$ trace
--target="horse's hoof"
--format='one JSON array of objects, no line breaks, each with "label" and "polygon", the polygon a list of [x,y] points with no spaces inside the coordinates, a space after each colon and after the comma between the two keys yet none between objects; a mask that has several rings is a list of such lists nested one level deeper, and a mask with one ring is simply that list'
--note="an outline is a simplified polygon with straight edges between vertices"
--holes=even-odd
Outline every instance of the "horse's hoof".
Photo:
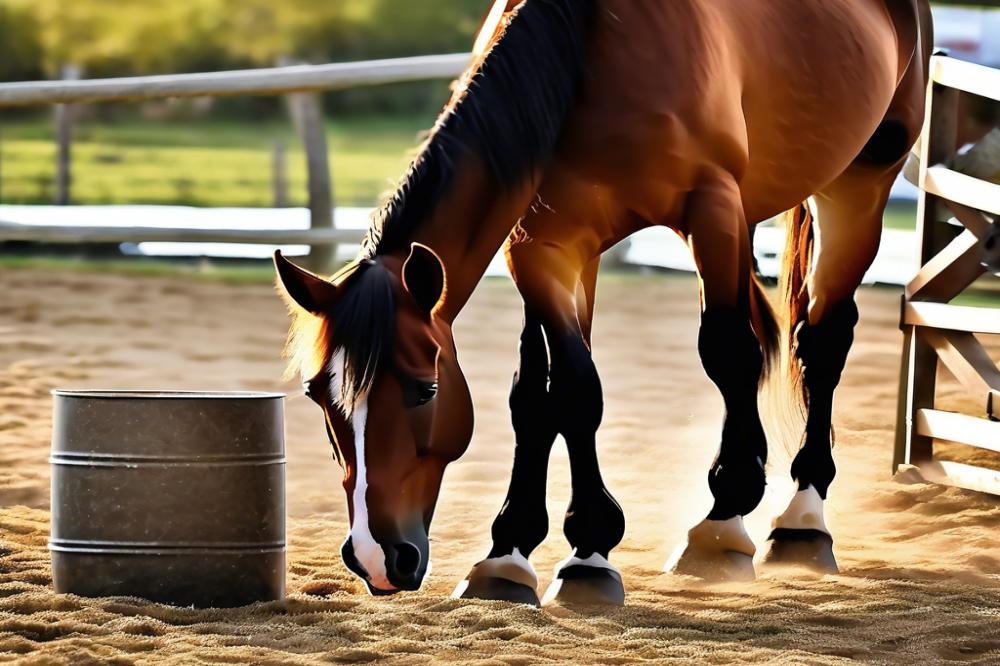
[{"label": "horse's hoof", "polygon": [[693,576],[712,582],[741,582],[754,580],[756,576],[753,564],[753,556],[756,551],[754,544],[746,532],[741,516],[724,520],[704,520],[689,531],[687,541],[677,547],[664,567],[664,572]]},{"label": "horse's hoof", "polygon": [[558,604],[567,606],[576,605],[590,605],[623,606],[625,601],[625,592],[621,576],[615,569],[582,565],[567,566],[559,570],[543,597],[542,605]]},{"label": "horse's hoof", "polygon": [[482,561],[475,565],[466,580],[459,583],[452,595],[455,598],[496,600],[540,606],[536,590],[538,582],[537,577],[529,561],[515,548],[512,554],[490,558]]},{"label": "horse's hoof", "polygon": [[747,582],[757,579],[752,556],[744,553],[730,550],[712,550],[683,543],[663,568],[665,572],[674,574],[687,575],[703,579],[708,582]]},{"label": "horse's hoof", "polygon": [[829,534],[821,530],[807,529],[774,528],[768,539],[768,551],[762,561],[765,566],[800,566],[822,574],[837,574],[839,570],[833,551],[833,540]]},{"label": "horse's hoof", "polygon": [[540,603],[535,589],[527,585],[503,578],[483,576],[465,580],[460,583],[453,594],[453,598],[495,600],[530,605],[538,607]]}]

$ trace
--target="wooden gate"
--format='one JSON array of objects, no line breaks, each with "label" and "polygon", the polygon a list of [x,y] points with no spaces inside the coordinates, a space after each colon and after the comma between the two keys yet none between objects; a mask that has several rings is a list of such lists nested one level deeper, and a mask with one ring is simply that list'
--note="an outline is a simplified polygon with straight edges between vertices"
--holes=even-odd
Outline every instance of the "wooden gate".
[{"label": "wooden gate", "polygon": [[[893,472],[903,464],[916,466],[926,480],[1000,495],[1000,471],[934,459],[934,439],[1000,452],[1000,372],[980,342],[976,334],[1000,335],[1000,309],[948,304],[983,274],[980,245],[992,228],[992,217],[1000,214],[1000,186],[970,177],[940,165],[955,152],[959,91],[963,91],[1000,101],[1000,71],[936,55],[931,62],[931,83],[927,101],[927,117],[921,144],[917,230],[921,267],[914,279],[906,286],[902,302],[901,323],[904,339]],[[945,366],[982,407],[979,417],[935,409],[935,394],[939,363]],[[945,209],[960,222],[964,230],[939,251],[941,228],[938,213]]]}]

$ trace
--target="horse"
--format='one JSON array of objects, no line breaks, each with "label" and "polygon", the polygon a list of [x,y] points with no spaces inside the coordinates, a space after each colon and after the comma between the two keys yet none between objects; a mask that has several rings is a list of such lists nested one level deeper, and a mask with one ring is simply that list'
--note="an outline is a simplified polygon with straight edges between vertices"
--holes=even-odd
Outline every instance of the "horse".
[{"label": "horse", "polygon": [[[547,535],[546,471],[553,442],[562,435],[570,455],[572,495],[563,528],[571,550],[542,601],[624,604],[624,583],[609,558],[624,534],[624,512],[603,482],[595,444],[604,398],[590,349],[595,287],[602,252],[641,228],[662,224],[684,237],[696,260],[702,315],[697,346],[705,370],[725,400],[719,449],[707,479],[715,503],[692,528],[671,570],[710,579],[751,579],[756,548],[742,522],[763,498],[768,448],[757,393],[767,378],[794,387],[806,420],[790,472],[798,488],[768,538],[766,560],[835,572],[833,539],[823,520],[823,504],[835,475],[831,420],[833,398],[859,319],[854,294],[876,253],[889,190],[922,125],[932,30],[927,0],[497,0],[482,30],[470,65],[397,188],[376,213],[356,259],[327,279],[274,254],[278,282],[291,310],[289,365],[324,412],[328,433],[343,472],[351,524],[341,552],[345,563],[375,595],[418,589],[429,568],[428,536],[445,468],[465,452],[472,436],[473,410],[451,327],[501,246],[523,301],[523,328],[509,402],[515,440],[509,490],[492,527],[492,548],[455,590],[456,596],[539,604],[537,577],[528,558]],[[751,236],[754,225],[784,212],[788,221],[780,307],[774,310],[753,271]]]}]

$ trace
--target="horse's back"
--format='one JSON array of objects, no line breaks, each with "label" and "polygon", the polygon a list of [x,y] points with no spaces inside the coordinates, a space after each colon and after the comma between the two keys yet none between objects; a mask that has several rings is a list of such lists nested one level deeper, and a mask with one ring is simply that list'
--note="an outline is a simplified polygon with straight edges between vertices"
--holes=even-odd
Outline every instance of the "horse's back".
[{"label": "horse's back", "polygon": [[[655,223],[669,221],[671,192],[691,189],[707,170],[724,169],[739,178],[750,220],[759,219],[791,207],[835,178],[858,156],[888,110],[900,78],[901,50],[913,50],[914,32],[901,17],[909,0],[601,0],[600,18],[592,40],[589,89],[570,128],[574,168],[604,180],[615,180],[634,197],[646,197],[647,201],[628,203]],[[661,188],[635,188],[638,181],[662,183]],[[622,181],[623,172],[634,182]]]}]

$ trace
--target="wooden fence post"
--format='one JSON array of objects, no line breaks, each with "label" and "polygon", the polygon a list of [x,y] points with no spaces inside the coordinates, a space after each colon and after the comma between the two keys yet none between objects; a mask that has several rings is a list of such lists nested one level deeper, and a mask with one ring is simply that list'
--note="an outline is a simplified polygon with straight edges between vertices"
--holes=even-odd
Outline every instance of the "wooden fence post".
[{"label": "wooden fence post", "polygon": [[[903,462],[918,463],[933,459],[933,438],[918,433],[914,425],[918,410],[933,408],[936,386],[938,355],[931,345],[918,334],[918,327],[906,324],[903,328],[904,339],[893,469],[894,473]],[[956,150],[959,90],[932,82],[927,99],[925,126],[921,136],[920,175],[921,190],[918,201],[917,220],[917,235],[920,265],[925,265],[938,251],[937,235],[939,203],[938,198],[925,192],[922,185],[928,167],[945,161]]]},{"label": "wooden fence post", "polygon": [[289,206],[286,149],[284,140],[278,139],[273,143],[271,164],[272,168],[272,179],[273,207],[278,208],[284,208]]},{"label": "wooden fence post", "polygon": [[[306,157],[310,220],[310,229],[325,229],[334,228],[333,196],[327,144],[323,119],[321,100],[319,93],[296,93],[289,96],[292,116],[305,150]],[[336,255],[337,244],[311,246],[308,263],[315,271],[330,271]]]},{"label": "wooden fence post", "polygon": [[[55,106],[55,130],[57,145],[57,156],[54,204],[59,205],[68,205],[71,201],[71,153],[72,133],[74,117],[74,106],[66,104],[60,104]],[[61,69],[60,78],[64,80],[76,80],[80,78],[81,72],[80,68],[74,65],[66,65]]]}]

